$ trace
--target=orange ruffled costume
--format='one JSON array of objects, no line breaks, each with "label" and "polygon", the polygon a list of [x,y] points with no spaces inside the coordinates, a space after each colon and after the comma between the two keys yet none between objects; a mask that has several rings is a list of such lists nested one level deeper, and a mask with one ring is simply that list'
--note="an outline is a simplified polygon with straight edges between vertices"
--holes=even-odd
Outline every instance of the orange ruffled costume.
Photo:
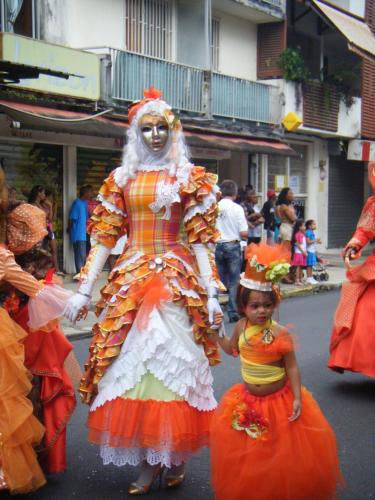
[{"label": "orange ruffled costume", "polygon": [[[292,412],[294,397],[288,382],[282,389],[270,395],[261,397],[250,394],[244,384],[237,384],[228,390],[222,399],[213,419],[210,442],[211,450],[212,482],[216,500],[238,500],[246,498],[260,500],[304,500],[308,499],[325,500],[334,498],[337,486],[341,479],[337,455],[335,435],[312,396],[306,389],[302,387],[302,414],[296,421],[290,422],[288,418]],[[252,327],[241,334],[239,346],[240,355],[246,361],[267,365],[281,359],[283,355],[293,350],[293,342],[289,334],[283,330],[275,335],[273,342],[269,344],[261,342],[265,330],[264,325],[256,330]],[[245,333],[245,340],[240,341]]]},{"label": "orange ruffled costume", "polygon": [[[0,475],[3,475],[7,486],[11,493],[26,493],[40,487],[46,482],[33,447],[39,444],[44,434],[44,428],[33,415],[33,407],[27,396],[31,389],[31,384],[29,375],[24,365],[24,349],[22,342],[27,333],[11,319],[5,309],[1,307],[0,312],[1,329],[0,334]],[[16,264],[13,255],[3,247],[0,247],[0,280],[4,280],[30,296],[34,296],[41,290],[38,282]]]},{"label": "orange ruffled costume", "polygon": [[[146,459],[150,464],[177,465],[188,460],[191,454],[208,444],[210,419],[216,406],[209,366],[219,362],[217,343],[211,340],[207,306],[207,292],[200,282],[197,264],[189,245],[193,243],[210,244],[219,237],[214,225],[217,213],[216,176],[205,172],[204,168],[188,164],[183,172],[173,177],[163,167],[141,170],[121,188],[118,182],[121,167],[111,174],[100,190],[100,203],[93,214],[90,226],[91,238],[112,249],[117,238],[127,232],[128,238],[123,254],[118,260],[102,292],[102,298],[97,305],[98,323],[94,326],[89,358],[80,390],[83,401],[91,404],[88,420],[89,440],[101,446],[101,454],[104,464],[135,465]],[[159,185],[174,192],[172,204],[157,206]],[[95,254],[95,246],[80,276],[84,280]],[[212,279],[220,286],[213,257],[211,252]]]},{"label": "orange ruffled costume", "polygon": [[[375,329],[375,254],[371,254],[362,265],[355,266],[347,272],[348,282],[343,283],[340,302],[336,311],[334,327],[332,333],[330,347],[330,356],[327,366],[333,370],[341,372],[345,370],[362,373],[370,377],[375,377],[375,337],[374,333]],[[356,247],[359,255],[361,249],[370,241],[375,238],[375,195],[368,199],[364,207],[355,232],[348,245]]]},{"label": "orange ruffled costume", "polygon": [[70,418],[76,406],[75,391],[71,379],[66,370],[66,364],[71,358],[73,347],[59,327],[54,325],[48,332],[41,330],[33,331],[28,328],[29,315],[27,306],[23,306],[13,317],[15,321],[27,331],[28,335],[24,342],[25,350],[25,365],[33,375],[41,378],[40,397],[42,408],[43,423],[46,429],[43,446],[43,467],[47,473],[60,473],[65,471],[67,466],[66,455],[66,428]]}]

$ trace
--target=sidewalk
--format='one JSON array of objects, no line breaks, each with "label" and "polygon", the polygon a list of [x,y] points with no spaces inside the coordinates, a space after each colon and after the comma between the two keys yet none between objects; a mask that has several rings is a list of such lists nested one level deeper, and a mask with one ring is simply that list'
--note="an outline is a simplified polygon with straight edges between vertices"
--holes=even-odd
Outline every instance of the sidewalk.
[{"label": "sidewalk", "polygon": [[[283,298],[289,298],[299,296],[305,296],[340,288],[345,278],[346,273],[341,255],[332,254],[320,255],[330,263],[326,266],[326,270],[329,275],[328,281],[323,281],[316,285],[306,285],[300,286],[281,284],[281,293]],[[65,319],[62,318],[61,325],[67,337],[76,340],[90,336],[92,325],[95,323],[96,317],[94,313],[94,306],[92,306],[87,318],[73,325]],[[93,304],[100,299],[100,289],[106,284],[107,274],[103,272],[97,282],[93,292]],[[70,275],[64,279],[64,284],[65,288],[75,291],[78,287],[78,283],[73,281]],[[220,296],[220,303],[224,305],[227,303],[227,297],[225,294]],[[363,261],[365,257],[362,257],[359,262]]]}]

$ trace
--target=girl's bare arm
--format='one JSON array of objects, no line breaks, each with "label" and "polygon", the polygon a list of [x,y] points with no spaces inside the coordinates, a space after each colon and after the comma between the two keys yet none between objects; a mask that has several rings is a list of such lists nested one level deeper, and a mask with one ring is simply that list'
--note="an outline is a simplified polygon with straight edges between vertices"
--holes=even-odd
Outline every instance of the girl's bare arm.
[{"label": "girl's bare arm", "polygon": [[295,354],[293,351],[284,355],[284,363],[287,376],[290,382],[291,387],[294,398],[293,407],[293,412],[289,419],[291,421],[295,420],[300,417],[301,411],[301,381],[300,372],[296,358]]}]

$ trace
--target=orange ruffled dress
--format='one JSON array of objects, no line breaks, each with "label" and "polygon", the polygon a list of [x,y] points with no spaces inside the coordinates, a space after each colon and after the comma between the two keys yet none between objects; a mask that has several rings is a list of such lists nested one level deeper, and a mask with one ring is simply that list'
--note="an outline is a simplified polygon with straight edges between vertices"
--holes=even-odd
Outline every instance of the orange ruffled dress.
[{"label": "orange ruffled dress", "polygon": [[[282,389],[270,395],[261,397],[250,394],[244,384],[236,384],[226,392],[221,401],[212,421],[210,444],[211,448],[212,484],[216,500],[241,500],[245,499],[268,500],[326,500],[335,498],[337,486],[341,479],[338,461],[335,435],[312,396],[306,389],[302,387],[302,414],[295,422],[289,422],[288,418],[291,414],[294,397],[288,382]],[[293,342],[289,334],[284,331],[269,345],[262,342],[263,331],[249,338],[241,335],[239,345],[240,356],[248,361],[265,365],[281,359],[283,355],[293,350]]]},{"label": "orange ruffled dress", "polygon": [[[127,232],[128,238],[125,248],[110,275],[108,283],[102,290],[102,299],[97,306],[98,322],[93,328],[94,336],[90,348],[90,355],[80,390],[83,400],[91,405],[88,419],[89,441],[100,445],[103,464],[112,463],[119,466],[127,464],[136,465],[145,459],[151,464],[160,464],[170,467],[187,461],[192,454],[208,443],[211,416],[217,404],[213,394],[212,381],[209,365],[219,362],[217,343],[210,340],[206,292],[200,281],[195,257],[189,247],[190,243],[214,244],[218,236],[215,226],[217,209],[215,184],[216,176],[206,173],[204,168],[187,165],[172,179],[164,168],[152,168],[140,171],[121,188],[121,166],[106,180],[100,191],[100,205],[95,209],[90,227],[91,237],[112,249],[118,237]],[[83,280],[90,265],[90,257],[81,274]],[[214,259],[210,253],[211,265],[217,277]]]},{"label": "orange ruffled dress", "polygon": [[[28,335],[24,342],[25,352],[25,365],[34,376],[40,377],[41,381],[40,392],[40,400],[42,407],[42,417],[46,432],[44,437],[42,453],[44,471],[51,473],[60,473],[65,471],[67,466],[66,453],[66,431],[68,423],[76,406],[75,390],[71,379],[67,372],[67,364],[69,364],[73,354],[73,347],[57,324],[49,328],[47,332],[41,329],[34,331],[30,330],[28,326],[29,317],[27,304],[19,310],[13,317],[15,321],[27,331]],[[80,380],[78,375],[75,380]]]},{"label": "orange ruffled dress", "polygon": [[[31,389],[30,377],[24,365],[24,349],[22,342],[27,333],[11,319],[4,308],[0,308],[0,320],[1,324],[0,339],[0,474],[4,477],[7,487],[11,493],[27,493],[40,487],[46,482],[33,447],[39,444],[43,437],[44,428],[33,415],[33,407],[27,396]],[[0,280],[10,283],[18,289],[30,296],[34,296],[41,290],[38,282],[16,264],[13,255],[4,248],[0,246]]]},{"label": "orange ruffled dress", "polygon": [[[332,370],[341,372],[347,370],[360,373],[375,378],[375,277],[375,255],[374,253],[361,265],[354,266],[347,273],[348,282],[343,283],[340,302],[336,311],[335,320],[330,343],[330,354],[328,365]],[[350,242],[356,245],[361,250],[368,242],[375,238],[375,196],[371,196],[364,207],[355,232]]]}]

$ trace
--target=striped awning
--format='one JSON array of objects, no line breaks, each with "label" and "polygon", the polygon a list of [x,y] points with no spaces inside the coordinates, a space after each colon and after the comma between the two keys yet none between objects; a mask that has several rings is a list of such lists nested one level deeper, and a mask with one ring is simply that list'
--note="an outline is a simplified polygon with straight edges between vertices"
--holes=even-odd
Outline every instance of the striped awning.
[{"label": "striped awning", "polygon": [[366,23],[359,18],[336,8],[335,7],[320,0],[312,0],[311,5],[317,14],[323,18],[327,22],[339,31],[347,40],[349,49],[359,55],[372,61],[375,61],[375,37]]}]

